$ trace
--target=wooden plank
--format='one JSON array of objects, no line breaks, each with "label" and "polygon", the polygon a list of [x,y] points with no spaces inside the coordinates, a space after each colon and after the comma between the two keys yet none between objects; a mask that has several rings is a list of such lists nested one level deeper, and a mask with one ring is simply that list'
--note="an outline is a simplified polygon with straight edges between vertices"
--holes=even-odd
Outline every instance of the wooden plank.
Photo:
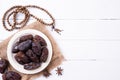
[{"label": "wooden plank", "polygon": [[[7,0],[3,0],[5,1],[1,1],[1,5],[0,14],[3,15],[6,10],[12,6],[17,5],[27,5],[31,3],[37,5],[38,5],[45,8],[51,12],[55,17],[57,19],[104,19],[108,18],[106,19],[112,18],[119,19],[120,15],[119,16],[120,12],[119,9],[120,5],[119,4],[119,0],[99,0],[101,1],[93,0],[73,0],[75,1],[71,0],[64,0],[66,1],[62,0],[56,1],[57,0],[43,1],[45,0],[41,1],[36,0],[32,1],[32,0],[30,1],[26,0],[22,1],[12,0],[13,1]],[[0,19],[2,19],[2,16],[0,16]],[[37,12],[36,13],[33,12],[35,15]]]},{"label": "wooden plank", "polygon": [[[119,61],[116,62],[112,61],[114,62],[104,61],[66,61],[61,65],[59,66],[61,67],[65,70],[64,71],[62,76],[57,76],[56,73],[56,68],[51,71],[52,75],[49,77],[47,79],[52,80],[54,79],[57,80],[70,80],[74,79],[78,80],[76,79],[87,80],[115,80],[113,79],[118,80],[120,79],[120,71],[119,67],[120,67],[119,63],[120,63]],[[39,79],[45,80],[46,80],[46,79],[45,77],[42,76],[34,80],[41,80]],[[2,80],[1,78],[0,80]]]},{"label": "wooden plank", "polygon": [[[119,80],[120,78],[120,71],[119,66],[120,68],[119,62],[115,62],[99,61],[82,61],[84,62],[80,61],[66,61],[68,62],[64,62],[62,66],[61,64],[61,66],[64,70],[63,76],[58,77],[56,74],[56,73],[53,69],[52,74],[54,74],[47,79],[51,80],[55,79],[60,80],[70,80],[74,79],[78,80],[76,79],[87,80],[115,80],[113,79]],[[45,79],[47,78],[41,77],[35,80],[43,79],[41,80],[47,80]]]},{"label": "wooden plank", "polygon": [[[107,41],[111,40],[112,41],[116,41],[120,40],[120,30],[119,32],[120,26],[119,28],[120,24],[118,19],[117,21],[111,20],[110,21],[108,20],[103,21],[105,20],[100,21],[102,20],[94,20],[96,21],[92,20],[94,21],[90,20],[56,20],[57,24],[56,23],[56,27],[65,30],[62,32],[62,36],[57,37],[57,39],[72,40],[76,39],[79,40],[98,40],[98,41],[102,40]],[[16,32],[17,31],[11,32],[9,32],[5,30],[2,26],[1,19],[0,22],[0,34],[3,34],[1,35],[0,35],[0,39],[3,40],[12,34]],[[55,36],[58,36],[58,34],[54,33]],[[34,22],[34,20],[29,20],[32,22]]]},{"label": "wooden plank", "polygon": [[71,40],[65,40],[67,41],[63,40],[60,40],[58,44],[60,47],[63,54],[67,60],[78,60],[82,61],[91,60],[105,60],[112,61],[116,61],[120,60],[120,53],[119,55],[120,51],[120,41],[87,41]]},{"label": "wooden plank", "polygon": [[75,40],[77,41],[73,40],[75,41],[61,41],[60,44],[59,44],[62,49],[63,53],[67,59],[99,59],[97,60],[101,59],[105,60],[104,59],[109,61],[110,59],[110,61],[113,60],[115,61],[120,60],[119,58],[120,56],[119,52],[120,54],[120,41],[79,41]]}]

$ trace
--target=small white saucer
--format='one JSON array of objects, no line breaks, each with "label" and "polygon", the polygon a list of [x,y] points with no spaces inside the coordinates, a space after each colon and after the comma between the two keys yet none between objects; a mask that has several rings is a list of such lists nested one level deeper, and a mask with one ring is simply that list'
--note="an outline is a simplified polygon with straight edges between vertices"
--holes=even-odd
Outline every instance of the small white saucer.
[{"label": "small white saucer", "polygon": [[[22,73],[27,74],[34,74],[40,72],[47,67],[51,60],[52,56],[52,46],[50,40],[46,37],[48,36],[45,36],[42,32],[32,29],[26,29],[28,30],[23,30],[19,32],[16,33],[11,39],[8,44],[7,51],[7,56],[9,61],[13,68]],[[24,69],[23,65],[21,65],[16,61],[14,57],[16,55],[12,53],[12,48],[15,42],[16,43],[18,41],[21,36],[26,35],[27,34],[32,34],[34,37],[34,35],[38,35],[42,37],[42,39],[43,37],[45,41],[46,41],[49,54],[48,55],[47,61],[44,63],[42,63],[40,67],[36,69],[32,70],[28,70]]]}]

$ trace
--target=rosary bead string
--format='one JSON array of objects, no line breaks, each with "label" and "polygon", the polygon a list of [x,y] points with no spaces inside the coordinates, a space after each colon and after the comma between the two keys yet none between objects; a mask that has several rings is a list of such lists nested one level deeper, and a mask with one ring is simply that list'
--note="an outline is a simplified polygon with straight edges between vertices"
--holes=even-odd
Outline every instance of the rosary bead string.
[{"label": "rosary bead string", "polygon": [[[53,26],[51,27],[55,30],[55,27],[52,27],[56,25],[55,24],[55,20],[51,14],[46,10],[45,9],[38,6],[32,5],[28,5],[26,6],[14,6],[7,10],[3,16],[2,21],[4,28],[9,31],[13,31],[15,29],[19,29],[24,27],[27,23],[30,17],[32,17],[43,24],[49,26]],[[28,9],[28,8],[34,8],[44,11],[46,14],[47,12],[47,16],[48,14],[51,19],[53,21],[50,23],[48,23],[37,17],[32,14],[31,15]],[[26,16],[24,18],[21,22],[17,22],[17,16],[19,13],[21,13]],[[10,22],[10,17],[12,17],[13,21],[13,23]],[[6,27],[6,23],[5,20],[7,20],[8,27],[7,25]],[[21,27],[16,27],[19,25]]]}]

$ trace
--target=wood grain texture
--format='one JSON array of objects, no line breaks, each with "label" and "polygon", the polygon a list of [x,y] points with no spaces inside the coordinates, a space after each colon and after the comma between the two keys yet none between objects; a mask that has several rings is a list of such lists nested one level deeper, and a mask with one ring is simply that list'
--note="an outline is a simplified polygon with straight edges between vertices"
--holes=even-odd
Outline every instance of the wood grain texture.
[{"label": "wood grain texture", "polygon": [[[1,5],[0,14],[0,42],[2,41],[9,36],[15,33],[17,31],[9,32],[8,32],[3,28],[2,23],[2,16],[6,10],[12,6],[17,5],[25,5],[32,4],[40,6],[46,9],[51,13],[52,13],[56,20],[56,27],[64,30],[61,35],[56,34],[55,32],[51,32],[60,46],[63,53],[67,61],[64,61],[64,62],[61,66],[64,70],[63,76],[59,76],[59,78],[56,74],[55,69],[52,71],[52,75],[47,79],[52,80],[74,80],[72,79],[81,80],[120,80],[120,30],[120,4],[119,6],[120,0],[33,0],[4,0],[4,1],[0,1]],[[32,9],[29,11],[35,15],[36,15],[46,21],[50,21],[50,19],[43,13]],[[47,80],[43,76],[35,80],[43,79],[41,80]],[[29,23],[27,24],[34,22],[35,20],[31,18]],[[20,15],[19,20],[23,19]]]}]

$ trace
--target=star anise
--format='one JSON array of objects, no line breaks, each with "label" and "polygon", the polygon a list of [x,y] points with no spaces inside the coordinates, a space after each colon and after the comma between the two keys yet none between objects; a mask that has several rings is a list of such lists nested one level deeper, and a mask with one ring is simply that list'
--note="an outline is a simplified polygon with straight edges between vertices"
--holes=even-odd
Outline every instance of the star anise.
[{"label": "star anise", "polygon": [[50,76],[51,74],[48,70],[44,70],[43,73],[43,74],[46,78]]},{"label": "star anise", "polygon": [[61,67],[57,67],[56,73],[57,71],[56,75],[57,74],[59,75],[57,76],[62,75],[63,69]]}]

